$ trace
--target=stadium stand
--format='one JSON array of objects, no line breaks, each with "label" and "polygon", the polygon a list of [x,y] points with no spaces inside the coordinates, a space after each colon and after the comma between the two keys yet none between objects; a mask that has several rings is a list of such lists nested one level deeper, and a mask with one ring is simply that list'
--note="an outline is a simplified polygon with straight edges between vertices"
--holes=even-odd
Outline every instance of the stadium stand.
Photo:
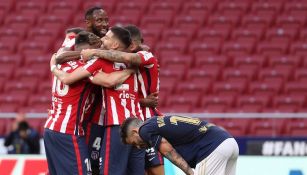
[{"label": "stadium stand", "polygon": [[[0,112],[17,112],[21,111],[36,112],[46,112],[50,104],[50,82],[48,64],[50,56],[63,42],[65,27],[78,26],[84,27],[83,14],[84,10],[93,5],[101,5],[109,14],[111,24],[124,24],[133,23],[139,26],[143,31],[145,43],[151,47],[161,64],[160,107],[163,112],[281,112],[306,112],[307,84],[307,32],[306,28],[307,8],[307,2],[302,0],[290,1],[280,0],[272,1],[250,0],[211,0],[201,1],[195,0],[185,1],[169,0],[165,1],[137,0],[70,1],[66,0],[59,1],[31,0],[27,1],[11,0],[0,1]],[[270,133],[272,124],[267,121],[249,121],[244,124],[253,123],[249,131],[238,121],[220,121],[236,135],[255,133],[257,135],[264,135]],[[306,128],[306,121],[304,126],[294,124],[287,125],[286,129],[275,133],[288,135],[303,134],[302,130]],[[41,98],[36,94],[44,94]],[[39,122],[33,122],[37,127]]]}]

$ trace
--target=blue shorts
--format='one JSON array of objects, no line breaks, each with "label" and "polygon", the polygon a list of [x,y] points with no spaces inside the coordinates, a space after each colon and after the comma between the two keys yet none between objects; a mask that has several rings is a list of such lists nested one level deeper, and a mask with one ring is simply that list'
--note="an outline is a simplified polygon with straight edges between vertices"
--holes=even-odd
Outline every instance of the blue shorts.
[{"label": "blue shorts", "polygon": [[102,144],[104,133],[105,127],[100,125],[94,124],[89,122],[86,126],[85,128],[86,138],[86,144],[88,145],[89,159],[90,157],[92,167],[96,167],[99,168],[100,166],[100,164],[101,156],[100,156]]},{"label": "blue shorts", "polygon": [[155,149],[152,147],[153,148],[149,148],[145,150],[145,167],[146,169],[160,165],[163,165],[164,163],[163,158],[160,152]]},{"label": "blue shorts", "polygon": [[85,137],[80,137],[78,136],[65,134],[46,129],[44,131],[44,142],[47,160],[48,164],[49,174],[52,175],[57,175],[61,174],[70,175],[84,175],[91,174],[91,170],[90,161],[88,158],[88,153],[87,146],[85,143]]},{"label": "blue shorts", "polygon": [[100,150],[102,151],[101,155],[103,155],[102,160],[103,163],[100,170],[102,175],[140,175],[145,174],[145,149],[138,149],[130,145],[126,145],[121,142],[120,134],[119,130],[121,126],[115,125],[117,126],[107,126],[105,130],[102,149]]}]

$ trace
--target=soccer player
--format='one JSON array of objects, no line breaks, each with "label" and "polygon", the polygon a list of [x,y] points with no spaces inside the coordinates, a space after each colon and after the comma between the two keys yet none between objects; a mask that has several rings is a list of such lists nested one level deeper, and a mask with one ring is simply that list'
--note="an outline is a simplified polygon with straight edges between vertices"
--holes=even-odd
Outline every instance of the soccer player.
[{"label": "soccer player", "polygon": [[[132,43],[129,48],[131,53],[124,52],[111,50],[85,49],[80,52],[84,60],[86,61],[94,56],[114,62],[120,62],[133,65],[138,67],[139,71],[138,73],[139,91],[140,104],[142,105],[142,111],[146,119],[150,118],[155,115],[162,115],[156,108],[156,104],[150,105],[153,103],[146,103],[148,97],[153,98],[152,102],[157,100],[158,96],[159,86],[159,69],[158,60],[154,57],[152,53],[147,51],[143,51],[141,46],[143,43],[143,39],[140,29],[133,25],[129,25],[124,28],[130,32],[132,40]],[[145,161],[146,170],[148,175],[164,175],[163,158],[160,153],[151,148],[146,150]]]},{"label": "soccer player", "polygon": [[[84,115],[89,115],[83,124],[85,130],[86,142],[88,145],[89,157],[90,157],[93,174],[99,174],[99,162],[103,136],[104,134],[103,119],[103,115],[104,109],[102,109],[102,93],[101,86],[97,86],[93,88],[92,93],[90,101],[94,104],[88,111],[91,111]],[[109,29],[109,21],[107,13],[102,8],[98,7],[90,7],[85,13],[86,31],[94,33],[96,36],[103,37]],[[56,58],[57,63],[60,63],[80,58],[80,50],[74,50],[76,32],[77,34],[79,30],[85,30],[81,28],[73,28],[67,30],[65,39],[61,47],[57,53]]]},{"label": "soccer player", "polygon": [[[104,121],[104,125],[106,128],[103,141],[102,154],[104,156],[102,160],[103,164],[101,170],[101,174],[110,174],[114,175],[131,174],[144,174],[144,160],[145,150],[138,150],[131,146],[124,145],[120,140],[119,129],[121,123],[127,118],[133,116],[138,118],[144,120],[138,98],[138,84],[136,75],[134,74],[127,79],[124,83],[113,88],[103,88],[103,92],[104,96],[103,101],[106,111]],[[72,83],[86,77],[93,75],[99,70],[108,73],[128,68],[126,64],[107,61],[105,60],[96,58],[91,60],[82,68],[80,68],[69,74],[55,68],[54,73],[59,79],[65,83]],[[107,49],[127,51],[131,43],[130,32],[123,28],[117,26],[110,28],[105,37],[102,38],[102,47]]]},{"label": "soccer player", "polygon": [[[83,80],[73,84],[74,85],[66,85],[62,83],[55,77],[53,77],[52,94],[52,108],[49,113],[49,116],[45,124],[44,139],[46,153],[50,175],[61,174],[73,175],[78,174],[86,174],[91,173],[91,166],[88,157],[88,151],[85,143],[84,132],[82,125],[87,110],[91,105],[89,98],[91,94],[91,85],[88,80]],[[76,49],[82,49],[86,48],[97,47],[97,42],[99,38],[95,40],[94,34],[87,32],[80,32],[76,37]],[[118,72],[103,77],[108,84],[113,86],[121,82],[123,77],[127,77],[132,73],[128,71],[123,72]],[[80,59],[76,61],[70,61],[62,64],[59,69],[69,72],[74,72],[79,67],[83,65]],[[55,56],[51,59],[52,69],[55,69],[54,63]]]},{"label": "soccer player", "polygon": [[[219,175],[223,174],[230,175],[235,175],[236,166],[239,150],[238,145],[234,138],[227,132],[219,127],[205,121],[202,121],[197,118],[193,118],[173,115],[174,116],[156,116],[144,122],[136,118],[129,118],[125,120],[121,127],[121,133],[122,141],[127,144],[133,145],[139,148],[153,147],[161,152],[164,156],[181,169],[187,174],[192,175],[203,175],[207,174],[214,175]],[[194,173],[192,168],[196,168]]]}]

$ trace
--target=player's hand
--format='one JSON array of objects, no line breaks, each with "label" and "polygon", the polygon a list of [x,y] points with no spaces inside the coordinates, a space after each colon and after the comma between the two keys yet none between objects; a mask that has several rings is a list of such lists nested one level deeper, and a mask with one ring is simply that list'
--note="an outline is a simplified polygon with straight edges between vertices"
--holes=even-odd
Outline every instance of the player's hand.
[{"label": "player's hand", "polygon": [[142,106],[149,107],[157,107],[158,105],[158,92],[153,92],[155,93],[152,93],[145,98],[140,101]]},{"label": "player's hand", "polygon": [[85,49],[83,50],[82,50],[80,54],[82,59],[83,59],[84,62],[86,62],[91,59],[91,58],[94,54],[94,51],[96,50],[92,49]]}]

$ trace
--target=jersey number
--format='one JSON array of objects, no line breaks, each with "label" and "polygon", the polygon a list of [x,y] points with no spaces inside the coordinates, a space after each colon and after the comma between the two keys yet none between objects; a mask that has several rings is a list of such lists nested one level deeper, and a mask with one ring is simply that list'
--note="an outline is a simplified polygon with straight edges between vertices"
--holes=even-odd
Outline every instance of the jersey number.
[{"label": "jersey number", "polygon": [[101,145],[101,137],[96,137],[95,141],[93,143],[92,147],[96,149],[98,151],[100,149]]},{"label": "jersey number", "polygon": [[198,125],[202,122],[198,119],[196,118],[187,117],[175,116],[171,116],[170,119],[171,124],[178,125],[178,122],[190,124],[194,125]]},{"label": "jersey number", "polygon": [[54,76],[53,84],[52,88],[52,92],[55,93],[55,91],[58,95],[62,96],[65,96],[68,92],[69,90],[69,86],[64,84]]}]

